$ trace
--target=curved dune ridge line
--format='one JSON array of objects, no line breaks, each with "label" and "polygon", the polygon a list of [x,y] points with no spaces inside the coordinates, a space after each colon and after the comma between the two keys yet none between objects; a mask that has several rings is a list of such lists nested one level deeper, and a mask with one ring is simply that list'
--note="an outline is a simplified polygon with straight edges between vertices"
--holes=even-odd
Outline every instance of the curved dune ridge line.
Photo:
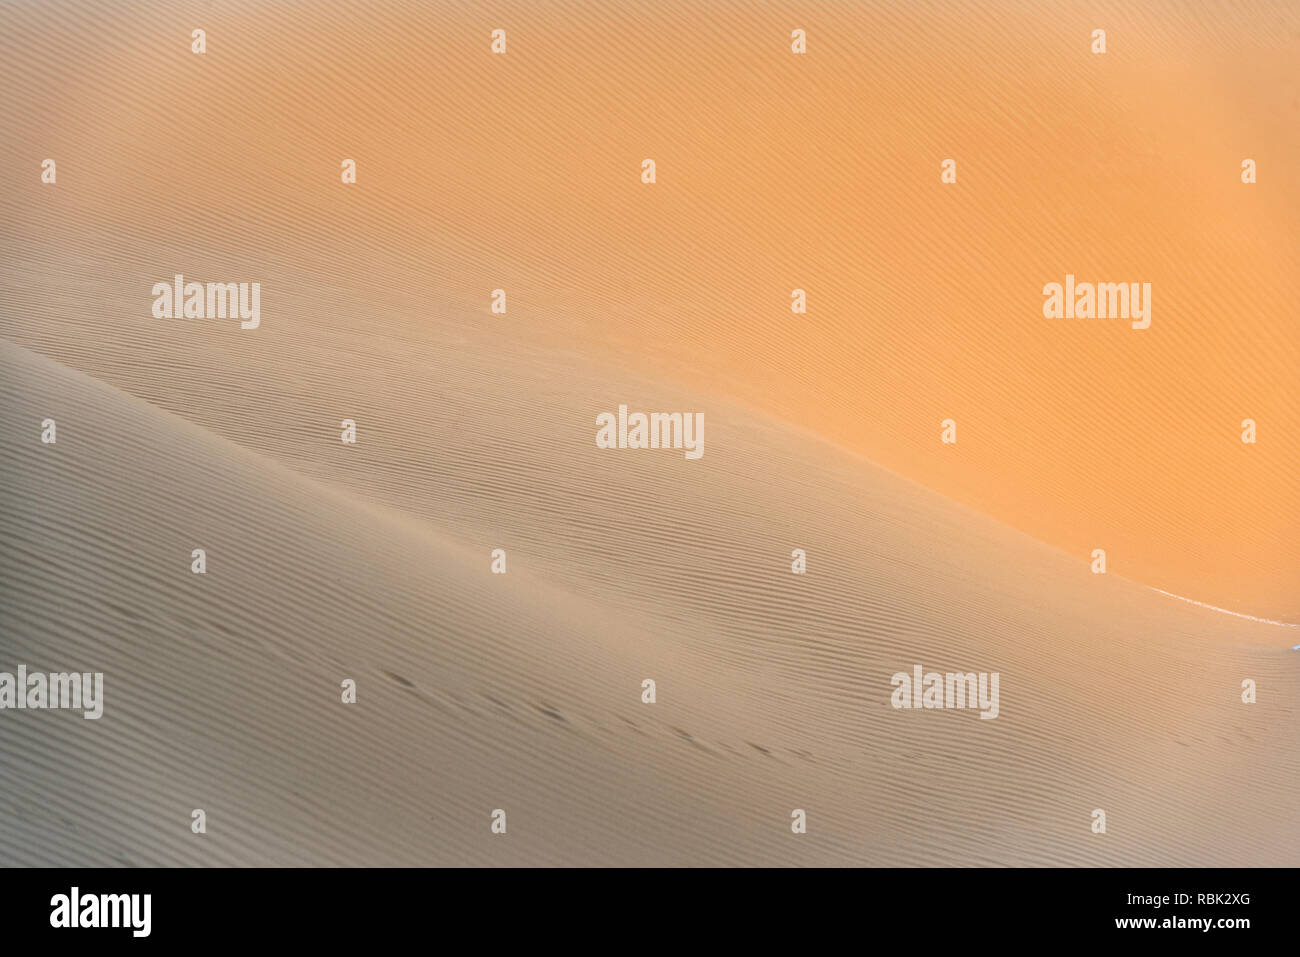
[{"label": "curved dune ridge line", "polygon": [[1299,623],[1284,622],[1247,615],[1199,602],[1189,598],[1158,589],[1151,589],[1167,596],[1221,613],[1249,620],[1285,627],[1300,627]]},{"label": "curved dune ridge line", "polygon": [[[1024,5],[805,3],[799,9],[673,0],[629,10],[577,1],[500,7],[490,24],[473,4],[303,4],[0,5],[0,165],[11,171],[0,206],[0,669],[104,671],[106,713],[0,712],[0,864],[1294,864],[1299,851],[1300,689],[1285,623],[1300,618],[1300,443],[1295,442],[1299,204],[1284,158],[1300,154],[1293,75],[1300,7],[1133,11],[1128,3]],[[1070,271],[1082,279],[1154,282],[1153,326],[1043,320],[1039,289]],[[706,413],[705,457],[595,448],[596,413],[631,409]],[[924,669],[999,672],[1001,715],[892,710],[890,675]],[[261,282],[263,322],[152,319],[150,287],[180,273],[192,280]],[[794,15],[810,33],[807,57],[788,54]],[[508,28],[510,54],[490,57],[487,30]],[[1092,27],[1109,29],[1109,54],[1086,53]],[[1105,546],[1111,574],[1091,575],[1086,555]],[[957,158],[959,184],[939,184],[939,160]],[[791,288],[808,289],[809,315],[789,313]],[[1237,179],[1246,155],[1261,161],[1258,185]],[[38,183],[43,157],[59,160],[58,185]],[[1244,416],[1259,420],[1260,444],[1239,442]],[[938,424],[956,418],[959,445],[941,446]],[[338,442],[341,418],[359,423],[355,448]],[[508,316],[489,313],[489,291],[508,291]],[[342,157],[358,160],[358,184],[338,182]],[[508,810],[509,835],[489,833],[492,809]],[[194,26],[208,29],[208,54],[188,52]],[[509,574],[488,573],[495,547],[508,549]],[[338,701],[342,678],[359,681],[357,705]],[[790,834],[791,809],[808,811],[809,834]],[[657,159],[659,183],[637,182],[645,156]],[[207,810],[209,834],[190,834],[191,809]],[[808,550],[808,575],[789,573],[794,547]],[[207,549],[208,574],[190,574],[192,548]],[[58,420],[58,443],[39,443],[45,417]],[[644,677],[658,681],[658,703],[640,704]],[[1109,816],[1104,838],[1088,830],[1096,807]],[[1258,704],[1240,703],[1243,679],[1257,681]]]},{"label": "curved dune ridge line", "polygon": [[[67,712],[4,712],[0,729],[0,859],[7,863],[356,864],[1121,864],[1288,863],[1300,848],[1291,795],[1298,768],[1297,676],[1269,627],[1171,603],[896,477],[722,404],[709,405],[709,452],[697,463],[673,453],[600,452],[585,424],[571,437],[498,417],[488,394],[472,425],[429,419],[419,482],[375,433],[345,451],[390,464],[375,505],[356,476],[371,459],[327,484],[11,343],[0,343],[2,420],[0,585],[5,623],[0,665],[105,672],[105,717],[95,722]],[[889,707],[890,675],[916,665],[1001,673],[1001,716],[983,722],[972,712],[900,712]],[[518,367],[511,405],[563,420],[567,406],[596,409],[611,387],[594,375],[548,390],[565,358],[537,354]],[[432,381],[452,390],[472,363],[455,355]],[[790,543],[809,549],[809,574],[789,574]],[[509,574],[489,575],[489,549],[509,548]],[[1102,839],[1087,830],[1092,808],[1106,808],[1110,832]],[[60,422],[57,444],[41,446],[38,425],[47,416]],[[1240,705],[1240,679],[1259,682],[1260,703]],[[791,809],[808,810],[809,834],[789,834]],[[339,703],[341,678],[358,680],[358,704]],[[493,837],[488,815],[506,808],[510,833]],[[206,809],[209,834],[190,834],[189,811]],[[190,574],[191,548],[207,549],[208,574]],[[658,703],[640,704],[641,678],[657,679]],[[393,503],[426,487],[423,513]],[[658,388],[668,408],[688,408],[691,397]]]},{"label": "curved dune ridge line", "polygon": [[[4,5],[0,36],[0,154],[17,174],[0,194],[1,282],[9,307],[0,334],[152,400],[150,353],[164,333],[144,324],[142,349],[120,354],[121,321],[147,316],[149,286],[179,271],[197,279],[263,282],[266,350],[290,317],[343,352],[366,352],[405,326],[456,316],[461,336],[480,337],[491,288],[509,291],[508,335],[626,367],[657,368],[681,383],[706,382],[1075,555],[1103,546],[1129,578],[1212,605],[1278,621],[1300,621],[1300,443],[1296,440],[1300,205],[1286,159],[1300,154],[1300,109],[1292,83],[1300,30],[1297,4],[998,4],[813,2],[783,5],[673,0],[635,7],[574,1],[481,8],[475,4],[325,1],[309,4]],[[1041,288],[1069,272],[1082,279],[1153,283],[1153,326],[1139,333],[1121,322],[1043,319]],[[314,370],[290,366],[274,359],[276,378],[308,389]],[[61,161],[58,186],[42,187],[35,172],[45,155]],[[489,53],[490,16],[509,31],[509,54]],[[788,38],[795,21],[808,31],[809,54],[792,56]],[[356,188],[339,184],[341,158],[358,160]],[[808,290],[808,316],[789,313],[791,288]],[[938,443],[940,421],[959,422],[957,447]],[[208,29],[208,54],[190,53],[190,29]],[[1091,29],[1108,29],[1108,53],[1089,53]],[[658,183],[639,184],[642,158],[658,161]],[[958,184],[939,183],[940,161],[958,161]],[[205,377],[184,346],[177,375]],[[1258,160],[1259,183],[1240,183],[1240,162]],[[1256,419],[1259,444],[1242,445],[1240,422]]]}]

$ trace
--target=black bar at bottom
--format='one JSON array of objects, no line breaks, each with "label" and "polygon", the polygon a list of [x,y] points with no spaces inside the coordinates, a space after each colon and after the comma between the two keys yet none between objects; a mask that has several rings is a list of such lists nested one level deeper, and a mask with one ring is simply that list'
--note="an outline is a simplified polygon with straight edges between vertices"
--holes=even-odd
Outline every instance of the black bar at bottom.
[{"label": "black bar at bottom", "polygon": [[399,944],[431,931],[455,931],[446,946],[563,941],[615,947],[699,945],[713,940],[731,949],[750,941],[769,947],[787,941],[801,946],[840,939],[872,944],[891,941],[925,950],[1023,941],[1129,939],[1141,946],[1201,942],[1230,946],[1287,936],[1294,923],[1295,870],[1268,869],[987,869],[675,870],[381,869],[0,869],[0,919],[6,943],[35,938],[56,945],[60,936],[80,944],[127,943],[131,945],[244,942]]}]

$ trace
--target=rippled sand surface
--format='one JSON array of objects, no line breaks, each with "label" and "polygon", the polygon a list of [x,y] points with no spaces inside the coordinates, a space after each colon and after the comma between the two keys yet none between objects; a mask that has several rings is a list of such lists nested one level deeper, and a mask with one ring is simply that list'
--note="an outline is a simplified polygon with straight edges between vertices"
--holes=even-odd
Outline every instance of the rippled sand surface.
[{"label": "rippled sand surface", "polygon": [[[0,575],[0,667],[105,672],[105,714],[0,711],[0,864],[1294,864],[1300,857],[1300,656],[1300,581],[1297,399],[1300,192],[1287,165],[1300,147],[1300,16],[1294,6],[1125,9],[1124,5],[811,4],[797,14],[744,4],[511,4],[487,14],[466,4],[142,5],[110,11],[58,3],[3,7],[0,16]],[[1152,282],[1153,324],[1043,318],[1041,288],[1069,272],[1084,280]],[[618,408],[706,413],[705,455],[595,448],[595,416]],[[1000,673],[1001,713],[893,710],[889,676],[913,668]],[[262,321],[153,319],[151,287],[180,273],[197,282],[260,282]],[[489,54],[491,28],[508,30],[507,56]],[[792,27],[808,30],[809,54],[790,54]],[[1092,28],[1107,28],[1108,53],[1088,53]],[[1106,548],[1109,574],[1090,574],[1091,549]],[[808,315],[790,313],[791,289],[808,290]],[[490,574],[492,549],[507,549],[509,574]],[[1240,183],[1242,158],[1258,160],[1259,183]],[[338,182],[343,157],[357,160],[357,184]],[[790,574],[792,549],[808,551],[808,574]],[[190,833],[191,809],[207,810],[208,834]],[[208,53],[189,52],[193,27],[207,29]],[[58,160],[57,184],[39,182],[43,158]],[[939,182],[942,159],[957,159],[958,183]],[[958,421],[957,445],[939,443],[944,418]],[[807,810],[808,834],[790,833],[793,808]],[[358,444],[339,443],[342,419],[357,422]],[[1239,441],[1245,417],[1258,421],[1259,443]],[[339,702],[342,679],[357,681],[357,704]],[[508,811],[507,835],[488,829],[495,808]],[[489,311],[495,288],[508,291],[507,315]],[[195,547],[208,552],[207,574],[189,572]],[[657,183],[639,182],[644,157],[656,159]],[[55,445],[39,442],[45,418],[59,423]],[[1090,832],[1093,809],[1106,809],[1108,833]]]}]

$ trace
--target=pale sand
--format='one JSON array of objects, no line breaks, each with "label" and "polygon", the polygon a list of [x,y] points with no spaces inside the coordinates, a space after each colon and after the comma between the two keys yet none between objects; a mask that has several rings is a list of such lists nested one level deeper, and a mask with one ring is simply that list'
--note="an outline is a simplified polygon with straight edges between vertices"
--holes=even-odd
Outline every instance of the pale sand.
[{"label": "pale sand", "polygon": [[[107,710],[99,723],[66,713],[0,713],[0,863],[1293,864],[1300,860],[1298,630],[1236,616],[1300,621],[1300,442],[1295,441],[1299,208],[1286,161],[1300,149],[1293,76],[1300,21],[1295,6],[804,3],[810,54],[789,55],[790,12],[773,5],[668,2],[626,10],[581,1],[503,6],[511,53],[492,58],[482,10],[471,3],[75,4],[0,6],[0,484],[0,666],[105,671]],[[1040,288],[1065,275],[1156,284],[1153,326],[1042,320]],[[913,667],[1001,673],[1001,716],[891,710],[889,675]],[[706,456],[596,450],[595,417],[617,408],[706,412]],[[260,281],[264,324],[150,318],[151,286],[179,272],[196,281]],[[1085,556],[1105,546],[1111,574],[1091,575]],[[808,316],[788,312],[792,287],[809,290]],[[338,443],[342,418],[358,420],[360,445]],[[1111,52],[1093,57],[1086,38],[1107,27]],[[508,548],[509,574],[488,573],[492,548]],[[341,157],[358,159],[358,184],[339,184]],[[939,160],[958,159],[959,184],[939,183]],[[1257,418],[1260,444],[1242,445],[1237,423]],[[189,53],[190,29],[208,28],[209,53]],[[1259,159],[1259,183],[1240,183],[1241,157]],[[487,312],[496,287],[509,290],[509,316]],[[937,441],[946,416],[959,420],[958,446]],[[638,183],[644,156],[660,162],[657,185]],[[808,549],[809,575],[790,574],[793,547]],[[342,678],[359,681],[359,704],[339,703]],[[58,185],[38,182],[45,156],[58,158]],[[791,809],[808,810],[809,834],[790,834]],[[58,419],[58,444],[39,444],[43,418]],[[207,810],[209,834],[190,834],[190,810]],[[659,702],[640,704],[642,678],[658,680]],[[508,835],[488,831],[496,807],[509,811]],[[210,556],[205,578],[188,571],[197,546]],[[1258,681],[1258,704],[1240,703],[1241,679]],[[1088,829],[1097,807],[1108,813],[1105,837]]]},{"label": "pale sand", "polygon": [[[594,447],[594,411],[651,396],[562,370],[563,356],[494,358],[513,394],[468,394],[475,374],[468,353],[415,360],[406,353],[354,362],[355,380],[321,377],[317,400],[366,383],[389,397],[418,365],[432,400],[371,428],[360,413],[361,444],[345,450],[325,415],[317,428],[278,409],[252,376],[238,380],[256,421],[289,446],[301,474],[50,360],[3,342],[0,589],[5,625],[0,666],[105,671],[106,713],[98,723],[60,711],[0,714],[0,861],[12,864],[1294,864],[1300,848],[1293,798],[1300,765],[1295,631],[1200,609],[1089,566],[901,479],[738,408],[659,388],[655,407],[707,410],[706,457],[690,463],[674,452],[601,452]],[[1001,672],[1001,716],[892,710],[888,676],[919,662],[928,669]],[[809,575],[791,575],[788,556],[792,546],[809,550]],[[210,558],[206,577],[189,573],[190,549],[202,545]],[[509,574],[489,574],[489,549],[509,549]],[[40,445],[38,422],[58,419],[58,444]],[[338,701],[342,677],[359,681],[358,705]],[[1259,704],[1239,703],[1241,678],[1259,682]],[[808,810],[809,834],[790,834],[791,809]],[[190,834],[190,809],[207,810],[209,834]],[[492,809],[508,810],[508,835],[489,833]],[[658,703],[640,703],[641,678],[657,679]],[[1108,813],[1106,836],[1088,830],[1094,807]]]}]

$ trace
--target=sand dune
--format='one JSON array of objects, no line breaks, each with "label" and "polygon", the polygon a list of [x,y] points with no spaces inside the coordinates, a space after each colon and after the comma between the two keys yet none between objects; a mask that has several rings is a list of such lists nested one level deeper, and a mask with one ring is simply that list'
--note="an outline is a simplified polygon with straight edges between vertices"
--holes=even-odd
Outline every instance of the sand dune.
[{"label": "sand dune", "polygon": [[[200,379],[184,333],[143,326],[143,350],[121,323],[146,317],[149,286],[180,271],[202,281],[261,280],[269,322],[360,352],[409,325],[485,316],[490,289],[509,290],[511,335],[624,367],[655,368],[686,384],[704,381],[1060,548],[1083,554],[1103,541],[1136,580],[1238,612],[1300,622],[1300,443],[1295,434],[1300,206],[1286,158],[1300,154],[1300,104],[1292,82],[1300,29],[1296,4],[999,4],[811,2],[783,5],[668,0],[631,9],[579,0],[494,7],[449,2],[181,3],[94,6],[65,2],[0,7],[0,82],[14,93],[0,112],[0,160],[14,172],[0,198],[1,277],[10,303],[0,334],[144,397],[164,336],[185,337],[175,373]],[[1044,321],[1041,288],[1069,272],[1102,280],[1153,282],[1154,319],[1145,334],[1111,322]],[[314,380],[267,327],[262,348],[304,392]],[[937,443],[938,422],[953,416],[962,426],[957,449]],[[513,38],[506,57],[488,52],[493,17]],[[809,32],[808,56],[789,54],[792,16]],[[54,189],[38,182],[39,161],[50,155],[63,171]],[[208,29],[209,52],[193,56],[188,35],[197,24]],[[356,189],[339,184],[340,158],[359,162]],[[945,189],[938,172],[943,157],[958,161],[958,183]],[[656,187],[639,184],[641,158],[658,160]],[[1108,54],[1088,52],[1093,28],[1109,29]],[[1243,156],[1261,163],[1256,185],[1239,182]],[[791,289],[808,291],[808,315],[790,315]],[[1239,423],[1256,419],[1261,441],[1243,448]]]},{"label": "sand dune", "polygon": [[[1285,162],[1300,151],[1293,73],[1300,23],[1295,6],[811,2],[499,5],[410,2],[0,4],[0,530],[0,667],[104,672],[106,715],[0,712],[0,864],[1293,864],[1300,859],[1300,656],[1300,442],[1296,441],[1298,195]],[[1043,319],[1041,287],[1066,275],[1154,284],[1152,327]],[[705,413],[706,454],[598,450],[594,416],[618,408]],[[893,709],[890,678],[913,668],[1000,674],[1000,714]],[[260,282],[263,321],[154,319],[150,289],[180,272],[198,282]],[[810,37],[806,57],[788,51],[794,15]],[[509,30],[508,56],[488,52],[494,26]],[[1086,556],[1107,548],[1109,574],[1092,575]],[[1087,50],[1095,26],[1110,32],[1106,56]],[[958,445],[939,443],[939,422],[958,420]],[[507,549],[509,574],[490,574],[493,548]],[[643,156],[659,163],[654,186],[638,181]],[[1239,440],[1244,417],[1259,421],[1258,444]],[[58,159],[58,183],[39,181],[43,158]],[[807,550],[808,574],[790,574],[793,548]],[[1258,183],[1238,178],[1246,156],[1259,159]],[[343,678],[359,682],[355,706],[339,701]],[[192,809],[208,812],[208,834],[190,833]],[[807,290],[808,313],[790,312],[791,289]],[[207,53],[189,52],[194,27],[208,30]],[[357,422],[357,445],[338,441],[343,418]],[[489,831],[493,809],[508,811],[508,834]],[[495,288],[508,290],[508,315],[488,308]],[[807,810],[808,834],[790,833],[794,808]],[[357,160],[357,183],[341,184],[342,158]],[[208,552],[206,575],[189,571],[194,547]],[[945,157],[957,159],[958,182],[939,182]],[[40,443],[43,419],[58,421],[57,443]]]},{"label": "sand dune", "polygon": [[[628,864],[1289,863],[1300,848],[1291,812],[1298,739],[1291,629],[1229,619],[1107,575],[907,482],[735,408],[709,406],[710,450],[701,461],[633,452],[619,467],[580,437],[430,430],[428,461],[473,460],[484,481],[476,496],[440,494],[449,479],[431,468],[423,515],[308,478],[49,360],[8,344],[0,348],[5,416],[0,592],[5,599],[4,663],[105,672],[105,718],[95,723],[69,713],[6,713],[0,751],[4,774],[2,858],[9,863],[624,863]],[[894,711],[888,675],[913,666],[1001,672],[1002,714]],[[606,385],[568,382],[565,401],[598,407]],[[60,422],[57,445],[41,446],[37,423],[49,415]],[[809,575],[789,574],[791,545],[809,549]],[[1106,808],[1111,829],[1103,839],[1087,830],[1092,808]],[[199,543],[209,552],[208,574],[191,575],[188,554]],[[509,574],[490,575],[488,550],[509,548]],[[1239,704],[1241,677],[1259,681],[1260,704]],[[356,706],[338,701],[342,677],[360,682]],[[791,809],[808,810],[809,834],[790,834]],[[190,834],[189,812],[207,810],[209,834]],[[489,833],[492,809],[507,809],[508,834]],[[658,681],[658,703],[640,703],[641,678]],[[523,406],[543,409],[555,398],[534,392]]]}]

